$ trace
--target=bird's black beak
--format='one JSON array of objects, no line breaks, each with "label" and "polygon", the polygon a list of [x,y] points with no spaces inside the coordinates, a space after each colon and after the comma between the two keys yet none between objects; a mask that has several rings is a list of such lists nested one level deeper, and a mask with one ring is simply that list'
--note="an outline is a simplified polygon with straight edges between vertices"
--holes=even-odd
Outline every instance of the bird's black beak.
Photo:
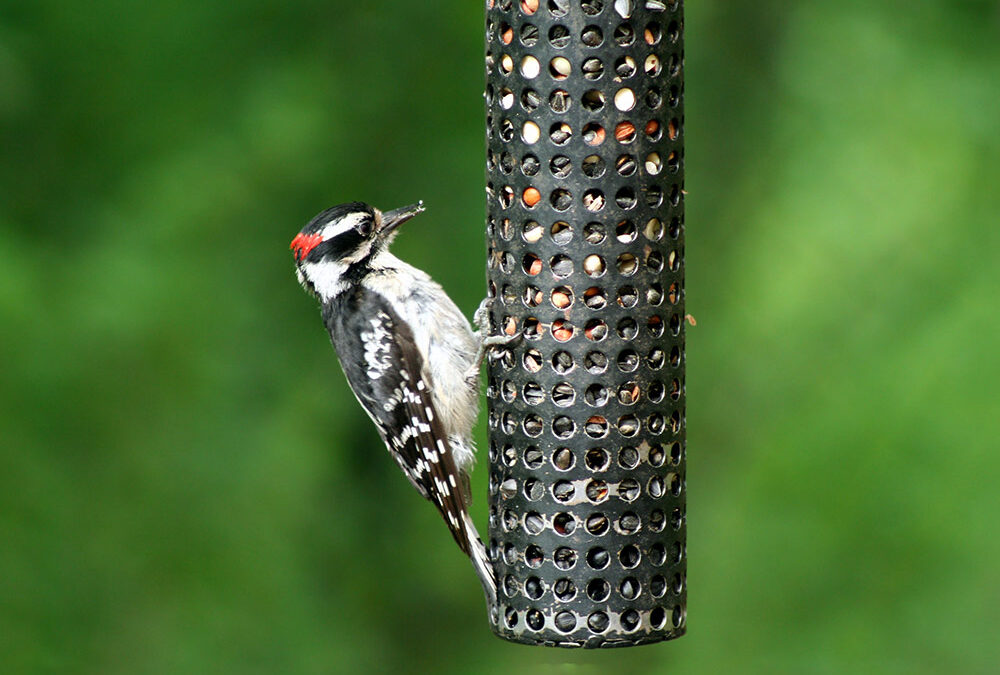
[{"label": "bird's black beak", "polygon": [[382,213],[382,224],[381,233],[383,236],[389,234],[397,228],[403,223],[425,210],[422,200],[415,204]]}]

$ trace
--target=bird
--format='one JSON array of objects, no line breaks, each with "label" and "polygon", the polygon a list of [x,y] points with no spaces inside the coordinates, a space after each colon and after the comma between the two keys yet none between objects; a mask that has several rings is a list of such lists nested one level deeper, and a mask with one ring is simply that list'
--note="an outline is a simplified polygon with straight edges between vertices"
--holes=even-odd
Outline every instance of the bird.
[{"label": "bird", "polygon": [[471,470],[476,459],[472,430],[479,412],[479,367],[488,350],[509,340],[508,336],[486,336],[488,299],[475,312],[476,332],[449,296],[427,273],[399,259],[388,250],[402,224],[425,210],[422,202],[384,212],[364,202],[345,203],[326,209],[309,221],[291,242],[297,278],[302,287],[319,301],[322,318],[351,390],[376,427],[386,447],[414,488],[437,508],[459,548],[470,558],[491,609],[496,605],[496,580],[489,556],[469,514]]}]

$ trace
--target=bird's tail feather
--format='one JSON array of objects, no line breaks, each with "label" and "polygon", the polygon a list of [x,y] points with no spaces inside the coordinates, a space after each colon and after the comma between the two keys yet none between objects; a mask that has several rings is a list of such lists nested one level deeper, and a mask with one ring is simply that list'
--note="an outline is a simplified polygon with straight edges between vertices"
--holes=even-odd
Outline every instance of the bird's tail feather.
[{"label": "bird's tail feather", "polygon": [[495,574],[486,548],[479,536],[477,531],[467,511],[463,516],[463,526],[467,535],[470,547],[469,555],[481,584],[482,584],[488,607],[492,609],[497,603]]}]

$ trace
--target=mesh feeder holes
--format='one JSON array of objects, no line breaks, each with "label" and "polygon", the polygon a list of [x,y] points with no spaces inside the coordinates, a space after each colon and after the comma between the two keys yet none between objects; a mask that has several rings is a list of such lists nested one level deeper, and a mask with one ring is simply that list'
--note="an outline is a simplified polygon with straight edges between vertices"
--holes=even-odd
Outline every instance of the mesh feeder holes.
[{"label": "mesh feeder holes", "polygon": [[523,643],[573,647],[612,647],[654,642],[683,635],[686,619],[683,140],[683,8],[680,0],[487,0],[486,47],[488,262],[491,331],[523,334],[524,339],[496,352],[488,368],[490,549],[498,579],[498,606],[490,613],[494,631],[503,638]]}]

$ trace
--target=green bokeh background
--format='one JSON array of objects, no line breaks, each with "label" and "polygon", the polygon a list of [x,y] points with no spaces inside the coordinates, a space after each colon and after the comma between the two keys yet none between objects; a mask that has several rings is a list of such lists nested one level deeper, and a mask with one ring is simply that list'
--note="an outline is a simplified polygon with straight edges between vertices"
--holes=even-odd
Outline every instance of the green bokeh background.
[{"label": "green bokeh background", "polygon": [[[536,649],[502,643],[488,629],[477,582],[430,507],[410,490],[347,389],[312,300],[296,286],[287,244],[306,219],[332,203],[360,198],[388,208],[424,198],[429,210],[397,240],[396,253],[433,273],[470,315],[485,291],[482,9],[479,2],[122,0],[0,0],[0,670],[4,673],[511,673],[524,672],[765,673],[994,673],[1000,666],[1000,299],[1000,10],[996,1],[689,1],[687,9],[687,299],[699,326],[689,329],[689,635],[674,643],[601,653]],[[485,523],[485,471],[477,472],[475,517]]]}]

